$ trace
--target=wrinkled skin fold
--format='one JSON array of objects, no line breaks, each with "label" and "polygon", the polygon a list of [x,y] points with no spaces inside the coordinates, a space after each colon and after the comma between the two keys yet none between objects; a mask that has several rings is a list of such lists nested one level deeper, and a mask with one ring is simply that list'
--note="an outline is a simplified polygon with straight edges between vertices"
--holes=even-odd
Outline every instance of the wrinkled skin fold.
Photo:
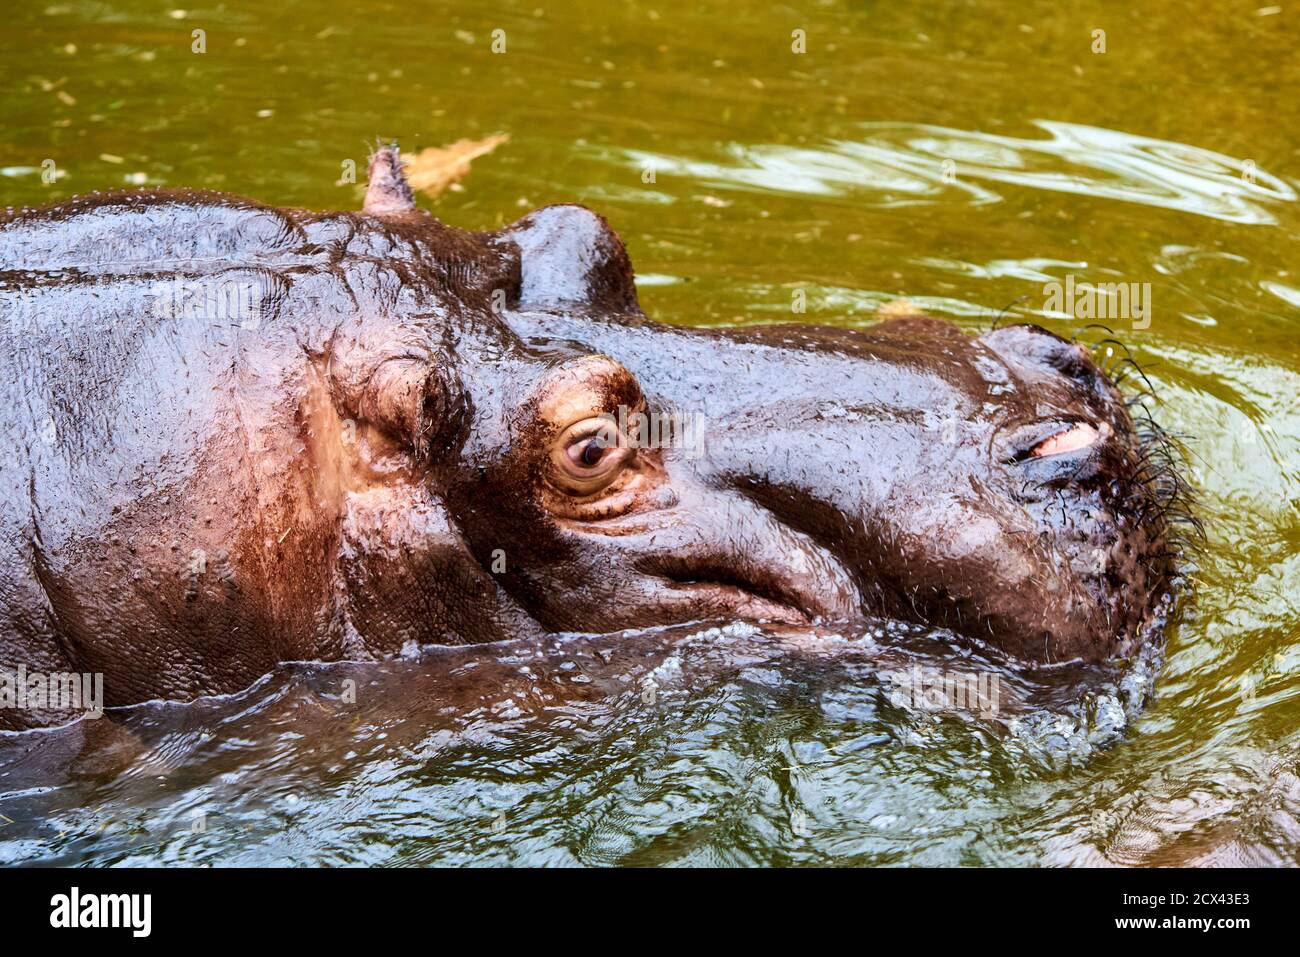
[{"label": "wrinkled skin fold", "polygon": [[[219,194],[151,190],[82,198],[0,219],[0,360],[7,400],[0,527],[0,670],[102,672],[107,706],[239,691],[286,660],[378,659],[413,643],[461,644],[564,631],[599,632],[722,617],[804,624],[879,616],[940,626],[1022,662],[1113,659],[1157,638],[1174,561],[1158,482],[1121,396],[1083,347],[1023,324],[972,337],[948,322],[912,315],[858,330],[796,324],[709,331],[656,325],[639,311],[627,252],[603,218],[579,206],[549,206],[494,234],[455,230],[414,209],[393,150],[373,160],[369,196],[361,214],[282,210]],[[0,729],[49,725],[69,717],[58,710],[0,710]]]}]

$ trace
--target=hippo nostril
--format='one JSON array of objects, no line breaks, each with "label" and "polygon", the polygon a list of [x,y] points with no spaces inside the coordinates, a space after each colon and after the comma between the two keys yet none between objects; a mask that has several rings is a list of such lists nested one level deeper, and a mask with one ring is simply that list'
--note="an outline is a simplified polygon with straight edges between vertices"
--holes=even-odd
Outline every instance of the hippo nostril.
[{"label": "hippo nostril", "polygon": [[1114,430],[1106,422],[1067,422],[1042,423],[1017,430],[1004,445],[1003,462],[1012,468],[1013,483],[1019,488],[1012,495],[1019,501],[1039,501],[1045,490],[1077,487],[1089,484],[1099,476],[1107,458],[1106,446]]},{"label": "hippo nostril", "polygon": [[1080,422],[1038,443],[1030,450],[1029,456],[1040,457],[1078,450],[1091,446],[1097,441],[1101,434],[1099,430],[1088,423]]},{"label": "hippo nostril", "polygon": [[1089,386],[1095,385],[1100,375],[1086,346],[1063,338],[1039,326],[1024,324],[1000,328],[983,336],[982,340],[1013,365],[1032,366],[1051,371]]},{"label": "hippo nostril", "polygon": [[1105,422],[1067,420],[1040,422],[1015,429],[1003,441],[1002,459],[1009,464],[1024,464],[1051,459],[1080,458],[1079,453],[1090,455],[1104,444],[1112,433],[1112,427]]}]

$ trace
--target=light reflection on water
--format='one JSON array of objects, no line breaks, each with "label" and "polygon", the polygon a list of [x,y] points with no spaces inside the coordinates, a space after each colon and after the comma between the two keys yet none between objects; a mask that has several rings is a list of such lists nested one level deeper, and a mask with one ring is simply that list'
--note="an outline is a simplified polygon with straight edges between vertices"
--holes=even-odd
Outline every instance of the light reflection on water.
[{"label": "light reflection on water", "polygon": [[625,161],[637,168],[692,179],[712,189],[741,189],[828,198],[884,208],[937,203],[994,203],[1002,198],[987,182],[1158,206],[1238,223],[1267,224],[1276,222],[1268,206],[1297,199],[1291,186],[1253,163],[1197,147],[1078,124],[1034,120],[1049,138],[1029,139],[919,125],[862,124],[862,140],[834,140],[819,148],[727,143],[724,162],[626,150]]},{"label": "light reflection on water", "polygon": [[[431,650],[379,665],[303,665],[285,669],[241,695],[186,706],[148,705],[116,713],[116,724],[85,722],[50,745],[5,753],[0,780],[41,780],[55,789],[11,790],[5,804],[24,838],[0,843],[6,862],[36,857],[57,863],[380,863],[397,862],[634,863],[658,859],[686,863],[884,862],[894,858],[891,842],[905,841],[920,858],[940,862],[963,827],[946,799],[910,800],[922,783],[896,774],[897,766],[925,754],[932,774],[962,782],[964,802],[992,800],[1000,783],[1038,779],[1080,766],[1121,738],[1151,684],[1125,672],[1059,669],[1028,677],[967,652],[956,656],[947,636],[884,623],[852,634],[781,632],[735,623],[492,647]],[[916,675],[988,675],[981,696],[925,696]],[[681,839],[681,830],[699,827],[702,812],[709,824],[735,833],[736,847]],[[809,837],[837,831],[832,850]]]}]

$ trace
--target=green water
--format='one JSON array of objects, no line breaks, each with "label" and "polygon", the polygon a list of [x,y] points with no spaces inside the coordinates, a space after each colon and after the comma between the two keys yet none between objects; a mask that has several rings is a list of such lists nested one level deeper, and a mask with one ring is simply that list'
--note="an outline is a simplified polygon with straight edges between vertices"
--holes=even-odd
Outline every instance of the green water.
[{"label": "green water", "polygon": [[[628,243],[649,315],[685,325],[788,320],[795,293],[806,295],[809,322],[867,324],[880,304],[902,297],[976,331],[1004,312],[1074,335],[1088,320],[1046,312],[1049,281],[1151,283],[1149,316],[1109,322],[1157,388],[1156,417],[1189,440],[1208,542],[1190,569],[1195,599],[1171,637],[1153,703],[1115,741],[1082,757],[1034,756],[991,728],[887,711],[862,671],[777,658],[679,686],[649,719],[633,695],[585,711],[483,722],[369,712],[314,748],[303,740],[313,676],[281,674],[234,704],[139,719],[150,756],[119,767],[81,744],[36,769],[30,756],[0,764],[0,859],[72,862],[977,863],[1296,863],[1300,856],[1300,322],[1300,136],[1300,11],[1248,4],[822,3],[808,6],[413,3],[224,3],[174,11],[165,3],[63,2],[11,5],[0,40],[0,186],[5,204],[40,204],[84,192],[147,184],[219,188],[283,206],[356,207],[357,186],[338,182],[377,137],[398,138],[406,151],[505,132],[511,140],[475,163],[462,188],[427,204],[452,225],[492,229],[544,203],[579,201],[602,211]],[[197,807],[210,816],[205,832],[179,832]]]}]

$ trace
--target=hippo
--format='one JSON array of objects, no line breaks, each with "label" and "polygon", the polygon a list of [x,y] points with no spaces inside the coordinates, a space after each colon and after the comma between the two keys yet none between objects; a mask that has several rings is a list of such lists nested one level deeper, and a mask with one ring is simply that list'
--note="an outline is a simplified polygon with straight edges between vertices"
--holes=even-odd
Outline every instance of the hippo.
[{"label": "hippo", "polygon": [[[907,313],[864,327],[795,324],[693,329],[651,322],[640,309],[627,250],[604,218],[580,205],[549,205],[494,233],[454,229],[416,206],[395,147],[374,153],[362,212],[287,210],[211,191],[148,189],[82,197],[0,218],[5,459],[0,467],[0,672],[102,677],[102,707],[236,693],[288,661],[376,660],[416,647],[623,630],[724,618],[808,628],[875,617],[927,625],[1015,663],[1111,662],[1161,639],[1177,579],[1176,478],[1124,395],[1086,346],[1025,323],[973,335],[945,320]],[[81,714],[53,696],[33,707],[0,707],[0,729],[55,726]]]}]

